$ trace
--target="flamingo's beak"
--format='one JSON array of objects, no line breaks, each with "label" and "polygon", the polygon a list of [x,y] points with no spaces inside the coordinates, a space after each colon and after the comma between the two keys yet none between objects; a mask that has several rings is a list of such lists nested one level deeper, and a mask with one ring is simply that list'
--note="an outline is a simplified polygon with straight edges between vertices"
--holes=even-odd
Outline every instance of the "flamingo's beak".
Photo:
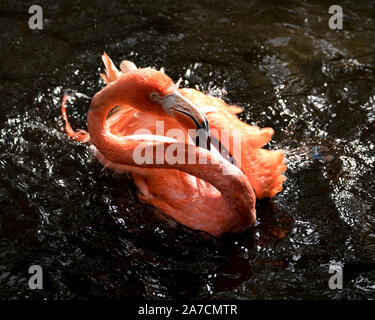
[{"label": "flamingo's beak", "polygon": [[160,101],[160,103],[167,114],[172,116],[183,125],[189,128],[193,127],[197,129],[197,133],[194,137],[196,144],[206,148],[210,151],[210,136],[208,120],[205,114],[200,110],[191,102],[176,91],[175,92],[162,98]]}]

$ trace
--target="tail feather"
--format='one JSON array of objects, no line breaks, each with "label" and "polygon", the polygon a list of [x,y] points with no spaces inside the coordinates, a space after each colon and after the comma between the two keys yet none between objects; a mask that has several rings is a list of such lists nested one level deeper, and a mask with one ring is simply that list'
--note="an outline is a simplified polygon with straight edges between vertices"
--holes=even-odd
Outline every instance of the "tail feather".
[{"label": "tail feather", "polygon": [[132,62],[127,60],[123,60],[120,65],[120,70],[125,74],[132,71],[137,69],[136,65]]},{"label": "tail feather", "polygon": [[283,173],[286,169],[285,158],[284,153],[280,150],[272,151],[274,150],[258,149],[248,148],[243,150],[241,162],[241,168],[249,180],[253,188],[257,198],[260,199],[268,197],[272,197],[282,190],[282,185],[286,178]]},{"label": "tail feather", "polygon": [[106,74],[99,74],[106,83],[107,84],[116,80],[120,77],[122,73],[120,72],[106,53],[104,52],[102,56],[102,60],[106,68],[105,73]]}]

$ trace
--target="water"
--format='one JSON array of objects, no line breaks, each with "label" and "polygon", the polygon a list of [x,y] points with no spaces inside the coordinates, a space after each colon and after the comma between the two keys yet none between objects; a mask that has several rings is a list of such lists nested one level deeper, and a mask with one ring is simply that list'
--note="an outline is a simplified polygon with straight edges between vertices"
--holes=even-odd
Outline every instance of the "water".
[{"label": "water", "polygon": [[[356,299],[375,298],[375,187],[374,183],[375,141],[375,43],[375,7],[372,1],[343,1],[344,30],[331,31],[328,27],[328,6],[325,2],[269,1],[239,1],[230,5],[226,2],[176,1],[113,3],[93,0],[69,2],[39,1],[44,10],[44,30],[32,31],[27,28],[28,8],[22,1],[1,1],[0,16],[2,26],[0,84],[1,101],[0,126],[0,299],[63,299],[96,297],[168,299],[172,298],[285,299]],[[273,127],[276,132],[269,148],[282,148],[288,151],[288,170],[283,192],[272,199],[259,201],[257,205],[258,218],[255,227],[243,234],[226,236],[219,240],[193,232],[172,222],[159,222],[152,208],[138,202],[136,189],[127,175],[115,175],[103,169],[93,157],[89,147],[69,140],[61,129],[60,100],[65,90],[72,93],[72,106],[68,111],[73,128],[86,128],[86,114],[90,99],[103,85],[97,74],[104,69],[99,57],[104,50],[117,62],[127,58],[140,66],[163,66],[173,79],[183,78],[182,87],[195,87],[245,108],[241,119],[251,124]],[[39,263],[44,269],[44,290],[32,290],[28,288],[28,267]],[[341,265],[344,271],[344,290],[331,290],[328,286],[330,265]]]}]

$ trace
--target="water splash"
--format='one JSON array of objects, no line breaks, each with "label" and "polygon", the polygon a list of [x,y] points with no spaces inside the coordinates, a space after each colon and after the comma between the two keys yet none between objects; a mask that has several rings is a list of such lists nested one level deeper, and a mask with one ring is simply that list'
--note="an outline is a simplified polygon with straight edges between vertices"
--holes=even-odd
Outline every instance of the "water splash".
[{"label": "water splash", "polygon": [[319,160],[325,163],[328,163],[334,160],[335,156],[334,155],[329,148],[323,145],[304,145],[294,149],[284,149],[287,160],[294,160],[292,161],[305,160],[310,161]]}]

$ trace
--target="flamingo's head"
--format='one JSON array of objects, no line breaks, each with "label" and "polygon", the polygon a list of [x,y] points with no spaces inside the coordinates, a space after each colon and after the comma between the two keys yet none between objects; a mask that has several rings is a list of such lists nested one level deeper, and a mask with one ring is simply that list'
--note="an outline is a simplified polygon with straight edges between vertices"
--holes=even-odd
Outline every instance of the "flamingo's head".
[{"label": "flamingo's head", "polygon": [[131,100],[131,105],[143,111],[159,115],[165,114],[173,117],[184,127],[198,130],[198,137],[205,141],[204,145],[207,141],[209,149],[209,127],[206,115],[190,101],[181,95],[178,91],[178,84],[176,84],[163,72],[150,68],[142,68],[130,72],[121,79],[131,84],[124,93],[128,101]]}]

